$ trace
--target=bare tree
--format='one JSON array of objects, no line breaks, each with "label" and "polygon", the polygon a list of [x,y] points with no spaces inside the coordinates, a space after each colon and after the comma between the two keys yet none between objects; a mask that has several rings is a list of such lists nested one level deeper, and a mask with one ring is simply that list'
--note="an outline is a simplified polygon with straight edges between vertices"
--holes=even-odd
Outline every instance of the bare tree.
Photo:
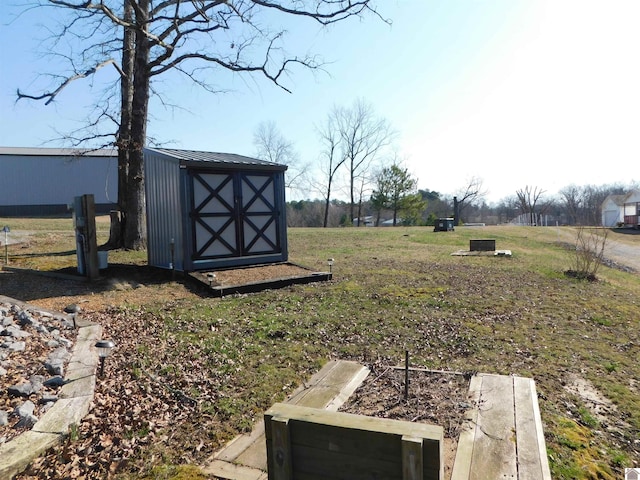
[{"label": "bare tree", "polygon": [[454,217],[456,221],[456,225],[466,207],[482,199],[487,195],[487,191],[483,187],[483,179],[479,177],[473,176],[468,181],[465,187],[459,190],[459,191],[454,198]]},{"label": "bare tree", "polygon": [[280,164],[287,165],[286,188],[294,190],[298,188],[298,185],[306,166],[301,164],[299,156],[293,143],[286,139],[273,121],[260,122],[254,131],[253,142],[256,149],[256,157],[262,160]]},{"label": "bare tree", "polygon": [[522,212],[528,216],[528,225],[538,225],[538,215],[543,214],[545,210],[539,204],[541,197],[545,192],[545,191],[536,187],[525,186],[525,189],[517,190],[516,193],[518,204]]},{"label": "bare tree", "polygon": [[356,202],[361,206],[371,165],[391,142],[395,135],[386,119],[376,116],[371,105],[362,99],[357,99],[350,108],[338,108],[335,113],[337,121],[336,122],[345,159],[345,163],[349,170],[350,208],[350,216],[354,219]]},{"label": "bare tree", "polygon": [[[18,91],[18,99],[44,100],[46,105],[52,103],[64,89],[77,80],[94,77],[102,67],[112,64],[129,83],[122,87],[120,111],[131,117],[124,118],[112,115],[114,144],[126,152],[120,159],[119,174],[126,178],[118,184],[126,187],[125,195],[118,194],[124,222],[124,247],[139,249],[146,247],[143,160],[143,149],[147,141],[147,126],[152,80],[168,72],[178,72],[208,91],[217,91],[210,81],[219,70],[259,76],[289,92],[283,81],[294,66],[315,69],[322,67],[322,63],[312,55],[301,56],[287,55],[284,49],[284,28],[268,28],[275,21],[291,19],[309,20],[321,25],[328,25],[370,13],[378,16],[372,0],[191,0],[167,0],[156,2],[149,0],[103,0],[98,2],[79,0],[37,0],[36,6],[54,8],[65,17],[61,30],[54,40],[53,49],[68,45],[70,50],[58,55],[68,60],[69,69],[52,88],[34,94]],[[128,49],[132,49],[132,57],[126,57]],[[118,46],[114,49],[114,39],[118,39]],[[130,67],[126,58],[131,58]]]},{"label": "bare tree", "polygon": [[579,187],[574,185],[570,185],[563,188],[559,191],[563,205],[572,224],[578,224],[583,204],[584,198],[582,194],[582,189]]},{"label": "bare tree", "polygon": [[322,145],[320,154],[321,158],[320,163],[320,169],[324,178],[321,185],[311,179],[311,185],[317,185],[317,189],[321,192],[325,203],[324,214],[323,227],[327,227],[332,190],[335,177],[338,171],[345,163],[347,158],[341,145],[341,137],[336,125],[339,119],[339,110],[335,108],[328,116],[323,126],[316,129]]}]

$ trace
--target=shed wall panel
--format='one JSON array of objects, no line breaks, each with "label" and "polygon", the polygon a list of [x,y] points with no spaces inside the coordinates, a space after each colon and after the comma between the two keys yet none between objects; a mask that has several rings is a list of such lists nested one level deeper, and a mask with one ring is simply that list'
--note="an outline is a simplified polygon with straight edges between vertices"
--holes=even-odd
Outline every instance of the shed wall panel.
[{"label": "shed wall panel", "polygon": [[148,151],[145,155],[145,178],[148,245],[148,260],[150,265],[168,269],[173,268],[183,271],[184,265],[183,251],[184,247],[182,198],[181,185],[181,171],[177,161],[165,156]]}]

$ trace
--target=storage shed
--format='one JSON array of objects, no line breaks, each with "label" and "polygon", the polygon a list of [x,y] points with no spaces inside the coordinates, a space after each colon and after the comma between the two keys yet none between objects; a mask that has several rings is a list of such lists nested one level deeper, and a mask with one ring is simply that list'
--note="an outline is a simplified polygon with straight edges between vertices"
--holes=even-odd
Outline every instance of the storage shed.
[{"label": "storage shed", "polygon": [[210,270],[233,267],[283,262],[288,260],[284,184],[286,166],[234,154],[170,149],[146,148],[144,152],[149,265],[186,272]]}]

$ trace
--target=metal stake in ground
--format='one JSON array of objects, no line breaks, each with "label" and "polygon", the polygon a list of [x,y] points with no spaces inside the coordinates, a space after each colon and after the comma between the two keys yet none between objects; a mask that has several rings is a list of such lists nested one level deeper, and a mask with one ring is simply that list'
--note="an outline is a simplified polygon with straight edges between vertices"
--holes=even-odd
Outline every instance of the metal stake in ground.
[{"label": "metal stake in ground", "polygon": [[404,395],[405,401],[408,401],[409,389],[409,352],[407,349],[405,352],[405,388]]}]

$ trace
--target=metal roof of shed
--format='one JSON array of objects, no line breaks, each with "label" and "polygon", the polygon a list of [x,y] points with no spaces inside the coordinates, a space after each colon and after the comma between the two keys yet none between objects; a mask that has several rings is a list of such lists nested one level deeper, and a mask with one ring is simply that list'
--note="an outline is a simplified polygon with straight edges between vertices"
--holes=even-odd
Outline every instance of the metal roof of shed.
[{"label": "metal roof of shed", "polygon": [[45,148],[23,147],[0,147],[0,155],[5,155],[40,156],[68,156],[97,157],[117,157],[117,149],[96,149],[58,148]]},{"label": "metal roof of shed", "polygon": [[192,166],[217,164],[221,166],[236,168],[249,167],[256,168],[266,168],[270,170],[279,170],[283,171],[289,168],[285,165],[279,164],[237,154],[174,149],[154,148],[146,148],[147,151],[159,153],[180,160],[181,164]]}]

